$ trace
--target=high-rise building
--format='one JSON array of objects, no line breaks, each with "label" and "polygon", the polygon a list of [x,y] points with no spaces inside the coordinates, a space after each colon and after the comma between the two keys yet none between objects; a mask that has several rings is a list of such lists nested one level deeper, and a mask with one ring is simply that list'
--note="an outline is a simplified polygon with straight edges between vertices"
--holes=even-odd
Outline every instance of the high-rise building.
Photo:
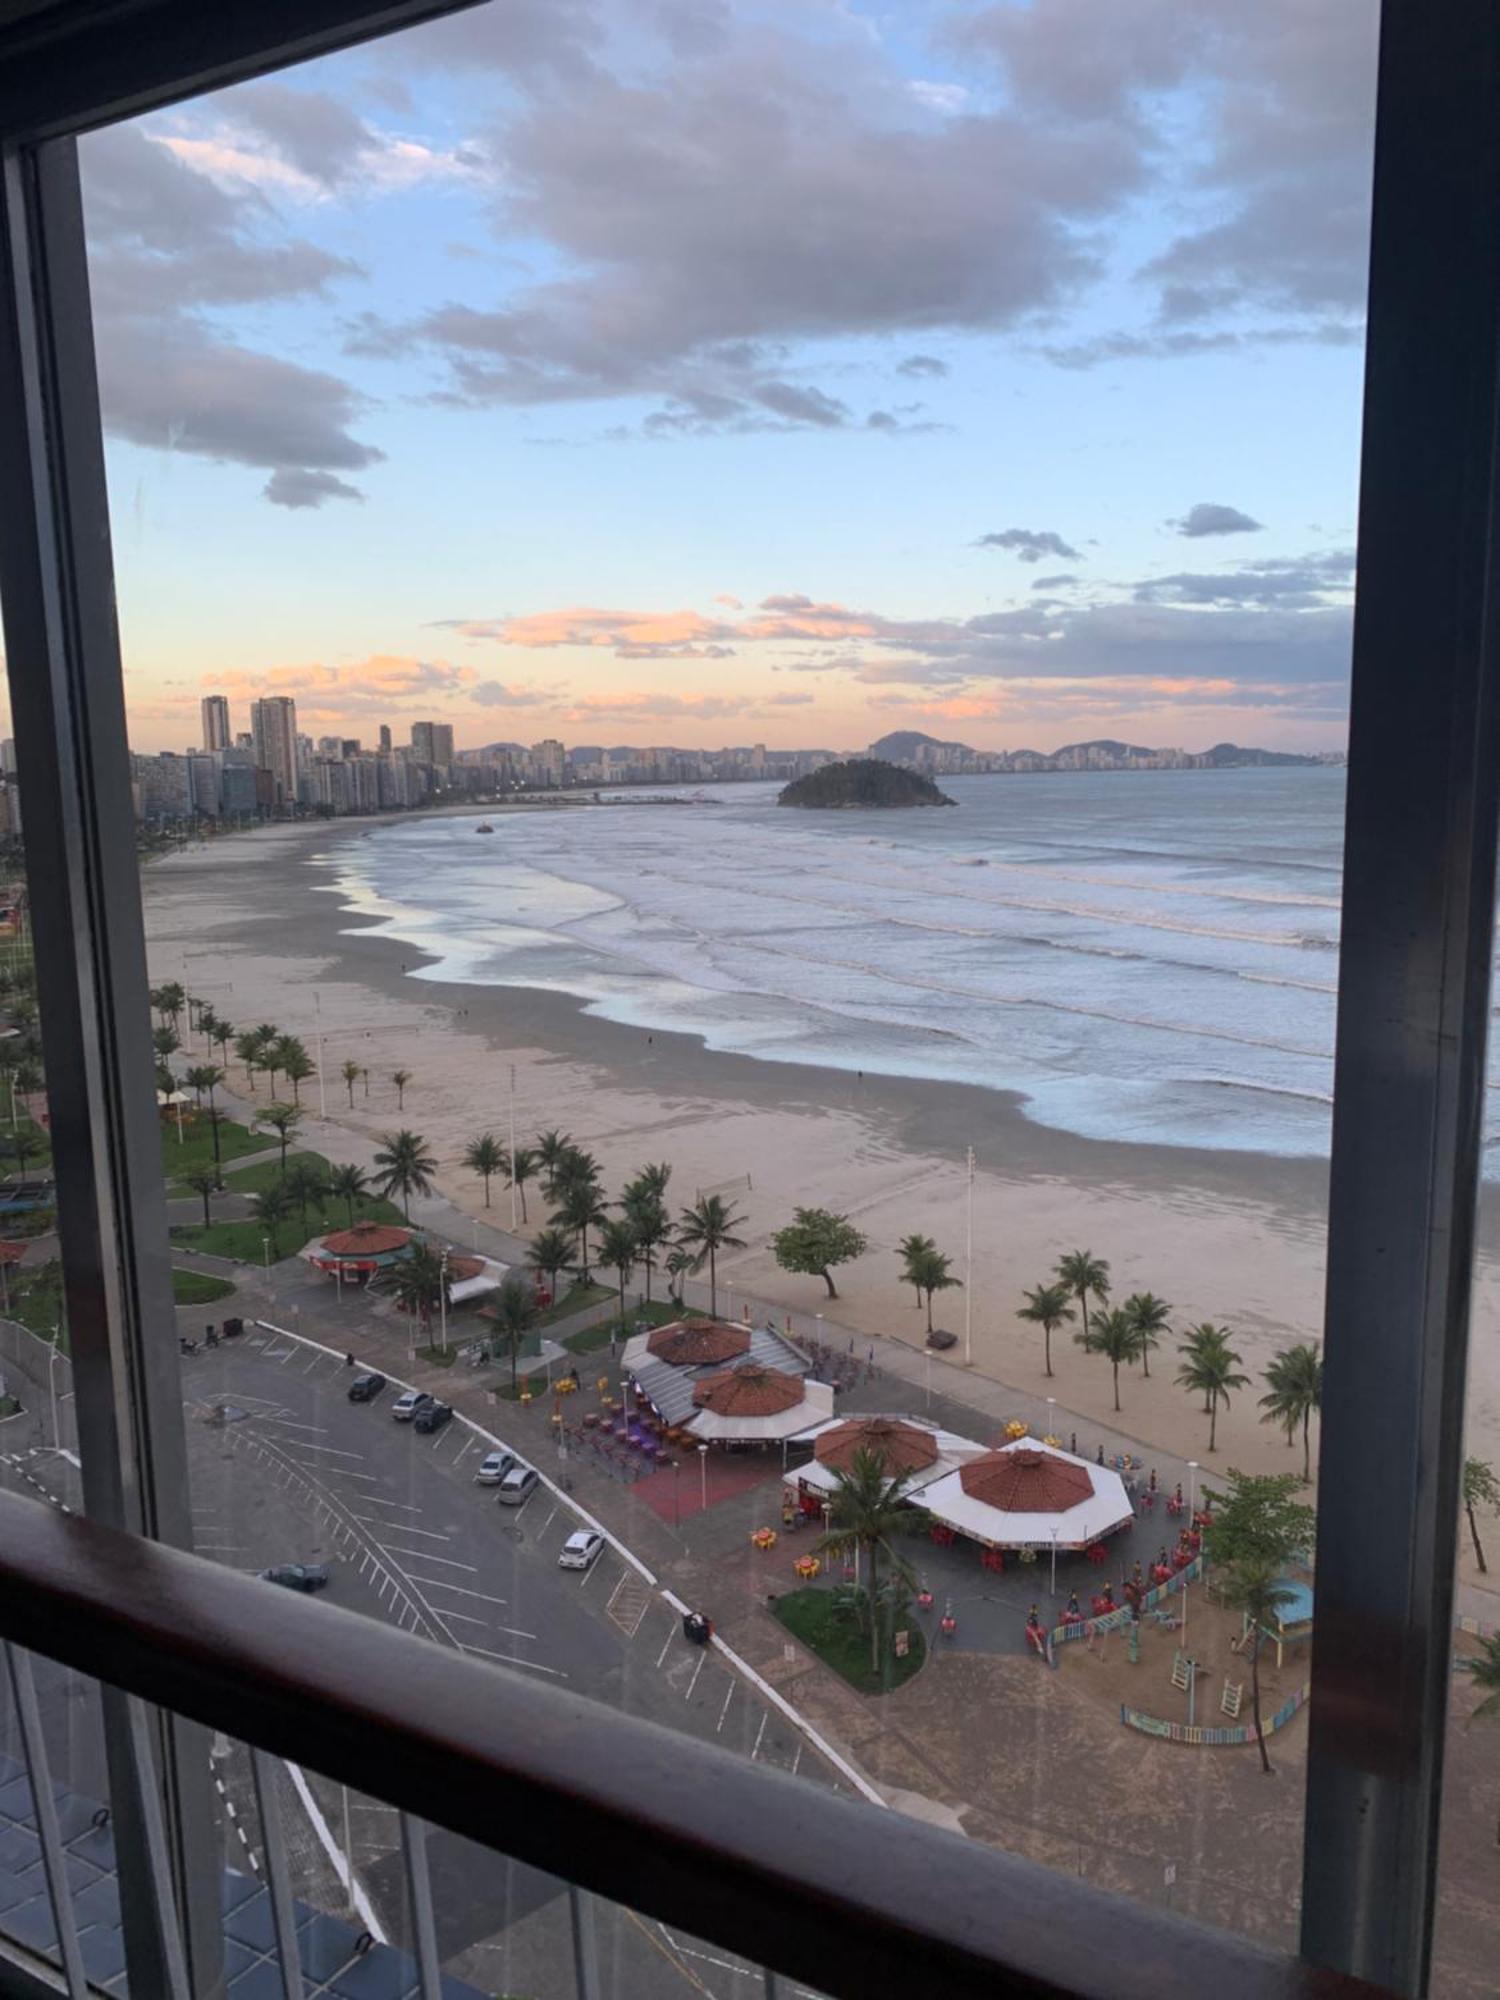
[{"label": "high-rise building", "polygon": [[382,755],[388,755],[392,748],[392,733],[389,725],[379,725],[379,750]]},{"label": "high-rise building", "polygon": [[268,772],[273,780],[275,804],[295,805],[298,795],[298,763],[295,701],[288,696],[266,697],[251,704],[251,721],[257,767]]},{"label": "high-rise building", "polygon": [[417,761],[447,769],[454,761],[453,725],[430,721],[413,722],[411,733],[411,751]]},{"label": "high-rise building", "polygon": [[561,788],[565,766],[565,750],[561,741],[554,739],[545,739],[531,746],[535,775],[537,782]]},{"label": "high-rise building", "polygon": [[229,747],[232,741],[227,697],[215,694],[204,697],[201,702],[201,748],[208,753],[221,751]]}]

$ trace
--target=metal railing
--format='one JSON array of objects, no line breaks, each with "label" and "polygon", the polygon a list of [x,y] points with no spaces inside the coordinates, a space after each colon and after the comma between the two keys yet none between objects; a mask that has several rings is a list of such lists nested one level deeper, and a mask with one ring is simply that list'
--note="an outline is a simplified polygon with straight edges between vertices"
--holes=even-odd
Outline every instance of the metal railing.
[{"label": "metal railing", "polygon": [[[764,1966],[767,1994],[788,1976],[836,1997],[940,1992],[949,2000],[1004,1994],[1128,2000],[1213,1991],[1220,2000],[1347,2000],[1375,1989],[1160,1912],[1143,1909],[1029,1863],[893,1813],[881,1813],[598,1704],[435,1647],[374,1621],[279,1590],[204,1560],[0,1493],[0,1619],[57,1931],[61,1991],[86,1993],[59,1829],[46,1823],[54,1790],[26,1652],[108,1679],[129,1701],[138,1753],[149,1773],[148,1702],[251,1744],[274,1932],[286,1994],[301,1994],[290,1883],[271,1773],[282,1758],[367,1792],[377,1763],[380,1795],[399,1812],[415,1957],[423,2000],[440,1992],[424,1828],[444,1828],[568,1883],[578,2000],[600,2000],[592,1898],[609,1899]],[[146,1814],[154,1893],[170,1897],[165,1845]]]}]

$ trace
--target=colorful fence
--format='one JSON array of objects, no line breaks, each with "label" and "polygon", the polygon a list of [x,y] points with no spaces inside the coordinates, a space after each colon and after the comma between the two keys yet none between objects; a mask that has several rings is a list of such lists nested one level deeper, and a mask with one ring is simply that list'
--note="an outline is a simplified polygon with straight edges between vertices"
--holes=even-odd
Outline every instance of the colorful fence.
[{"label": "colorful fence", "polygon": [[[1179,1724],[1145,1714],[1122,1703],[1119,1716],[1122,1724],[1157,1738],[1194,1746],[1242,1746],[1255,1741],[1254,1722],[1222,1727]],[[1285,1726],[1308,1700],[1310,1684],[1305,1685],[1285,1702],[1262,1727],[1267,1737]]]},{"label": "colorful fence", "polygon": [[[1052,1654],[1053,1647],[1073,1640],[1086,1639],[1128,1626],[1134,1614],[1127,1603],[1105,1616],[1060,1624],[1048,1636],[1047,1658],[1055,1666]],[[1148,1614],[1173,1593],[1181,1591],[1186,1585],[1201,1578],[1205,1570],[1205,1559],[1201,1554],[1182,1570],[1176,1573],[1164,1584],[1155,1586],[1142,1597],[1141,1606],[1143,1616]]]}]

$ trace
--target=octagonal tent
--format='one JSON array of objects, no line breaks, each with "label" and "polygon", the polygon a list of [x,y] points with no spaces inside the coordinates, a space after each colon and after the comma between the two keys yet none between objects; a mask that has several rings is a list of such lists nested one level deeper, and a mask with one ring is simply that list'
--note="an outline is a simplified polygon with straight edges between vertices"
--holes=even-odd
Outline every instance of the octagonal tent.
[{"label": "octagonal tent", "polygon": [[748,1327],[706,1317],[691,1317],[656,1328],[645,1337],[646,1350],[655,1359],[671,1366],[692,1368],[729,1362],[747,1353],[751,1346],[751,1332]]},{"label": "octagonal tent", "polygon": [[1135,1516],[1120,1474],[1030,1438],[976,1457],[923,1490],[920,1504],[938,1521],[986,1547],[1080,1550],[1129,1525]]},{"label": "octagonal tent", "polygon": [[936,1464],[940,1453],[937,1437],[931,1430],[897,1419],[885,1417],[863,1417],[837,1424],[822,1432],[814,1441],[815,1460],[837,1472],[848,1472],[861,1450],[880,1461],[887,1477],[924,1471]]},{"label": "octagonal tent", "polygon": [[768,1442],[790,1437],[832,1413],[833,1387],[748,1360],[729,1370],[703,1377],[693,1384],[694,1415],[684,1427],[704,1442]]},{"label": "octagonal tent", "polygon": [[408,1254],[415,1235],[412,1231],[392,1225],[363,1220],[349,1228],[333,1232],[309,1245],[304,1253],[308,1261],[345,1282],[363,1282],[385,1270]]}]

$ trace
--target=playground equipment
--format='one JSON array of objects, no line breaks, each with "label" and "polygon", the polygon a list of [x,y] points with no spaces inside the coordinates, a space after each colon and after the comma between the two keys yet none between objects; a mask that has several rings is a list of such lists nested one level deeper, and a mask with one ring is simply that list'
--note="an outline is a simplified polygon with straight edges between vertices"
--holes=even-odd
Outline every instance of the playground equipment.
[{"label": "playground equipment", "polygon": [[1226,1676],[1219,1704],[1221,1712],[1235,1721],[1240,1717],[1243,1688],[1243,1683],[1231,1683]]}]

